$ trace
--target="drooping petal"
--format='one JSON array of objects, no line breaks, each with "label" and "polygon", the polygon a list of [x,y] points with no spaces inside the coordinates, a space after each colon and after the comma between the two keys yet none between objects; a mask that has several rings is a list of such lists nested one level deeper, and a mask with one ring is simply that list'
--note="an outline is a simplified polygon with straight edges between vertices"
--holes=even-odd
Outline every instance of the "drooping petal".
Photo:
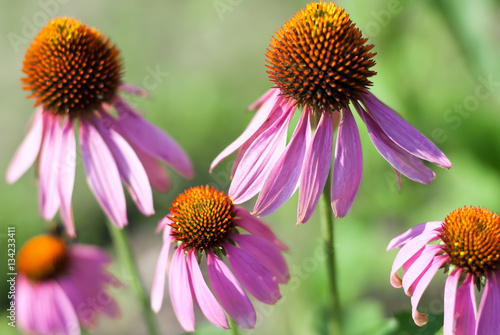
[{"label": "drooping petal", "polygon": [[387,136],[394,142],[409,153],[417,157],[428,161],[448,169],[452,166],[447,157],[427,138],[411,125],[379,100],[367,90],[365,90],[366,95],[361,95],[361,102],[365,105],[368,112],[370,113]]},{"label": "drooping petal", "polygon": [[95,127],[83,118],[80,123],[80,142],[83,161],[88,183],[90,187],[104,211],[114,224],[121,228],[127,224],[125,195],[121,184],[119,172],[114,159],[107,145]]},{"label": "drooping petal", "polygon": [[495,272],[486,274],[486,283],[479,309],[476,334],[500,334],[500,321],[497,313],[500,311],[500,270]]},{"label": "drooping petal", "polygon": [[318,201],[327,179],[331,164],[333,147],[333,134],[332,119],[328,112],[322,112],[316,131],[306,152],[304,161],[301,173],[299,191],[299,201],[297,217],[297,224],[304,223],[308,221],[317,205]]},{"label": "drooping petal", "polygon": [[441,246],[437,245],[425,245],[420,255],[408,268],[405,272],[403,276],[402,282],[404,291],[407,295],[411,295],[411,287],[422,273],[422,270],[426,268],[431,262],[434,258],[437,253],[442,252]]},{"label": "drooping petal", "polygon": [[[454,309],[454,325],[455,333],[450,332],[449,334],[462,335],[474,334],[476,327],[476,313],[475,290],[474,280],[472,275],[468,274],[465,280],[456,291],[456,295]],[[445,315],[448,306],[445,301]],[[443,334],[446,335],[446,330],[443,325]],[[445,286],[445,300],[447,292]],[[497,330],[500,330],[498,327]]]},{"label": "drooping petal", "polygon": [[165,282],[166,274],[169,261],[169,255],[171,244],[163,244],[160,253],[157,263],[153,282],[151,292],[151,307],[154,312],[157,313],[160,311],[162,304],[164,294]]},{"label": "drooping petal", "polygon": [[212,172],[215,166],[219,164],[220,162],[239,148],[252,137],[256,131],[268,122],[267,120],[273,109],[281,99],[278,99],[279,89],[273,88],[265,93],[256,103],[252,104],[249,108],[251,110],[258,108],[258,110],[243,133],[217,156],[211,164],[209,172]]},{"label": "drooping petal", "polygon": [[272,243],[277,246],[280,250],[287,251],[289,250],[288,246],[278,239],[269,226],[255,217],[249,212],[244,208],[239,206],[235,206],[236,217],[235,217],[234,221],[237,226],[239,226],[254,235],[262,238]]},{"label": "drooping petal", "polygon": [[426,269],[422,271],[422,275],[417,279],[412,287],[411,303],[412,305],[412,316],[415,322],[419,326],[423,326],[427,321],[427,315],[421,313],[417,311],[418,304],[421,298],[423,293],[436,273],[443,264],[448,260],[448,256],[438,255],[433,259],[429,265]]},{"label": "drooping petal", "polygon": [[278,284],[269,271],[265,267],[265,266],[249,253],[225,241],[223,245],[226,251],[229,262],[236,276],[245,288],[249,292],[257,299],[267,304],[275,304],[281,297]]},{"label": "drooping petal", "polygon": [[168,135],[158,127],[148,122],[140,116],[122,99],[116,96],[113,105],[117,111],[120,118],[116,121],[124,132],[123,136],[129,141],[133,142],[146,153],[152,156],[163,160],[173,167],[178,173],[187,178],[192,178],[194,175],[193,167],[189,158],[182,148]]},{"label": "drooping petal", "polygon": [[32,166],[40,151],[43,135],[43,108],[39,106],[36,110],[31,121],[27,134],[18,148],[7,169],[6,176],[6,181],[10,184],[16,181]]},{"label": "drooping petal", "polygon": [[233,234],[231,237],[239,246],[243,250],[249,253],[265,266],[268,271],[276,278],[278,283],[283,284],[287,283],[290,278],[288,267],[285,260],[280,251],[274,244],[266,240],[256,236],[245,234]]},{"label": "drooping petal", "polygon": [[353,102],[356,109],[362,118],[367,127],[370,138],[376,149],[392,167],[410,179],[425,184],[430,184],[435,177],[434,172],[427,167],[418,157],[406,151],[390,139],[375,121],[372,116],[365,112],[357,102]]},{"label": "drooping petal", "polygon": [[16,285],[15,302],[17,306],[16,310],[17,316],[17,321],[21,329],[34,331],[34,318],[36,317],[33,311],[34,307],[30,300],[34,297],[34,290],[33,285],[27,277],[23,274],[19,274],[16,278]]},{"label": "drooping petal", "polygon": [[357,194],[361,183],[363,168],[363,159],[360,139],[358,129],[354,118],[349,108],[343,108],[343,117],[339,127],[336,144],[332,175],[331,198],[331,205],[336,217],[345,217],[348,213]]},{"label": "drooping petal", "polygon": [[294,106],[286,105],[277,107],[277,109],[282,108],[286,109],[278,120],[253,141],[239,163],[230,186],[228,194],[235,203],[241,203],[250,199],[260,191],[271,170],[282,153],[285,150],[287,129],[293,115]]},{"label": "drooping petal", "polygon": [[188,253],[187,259],[187,263],[190,275],[190,279],[193,291],[193,295],[200,309],[208,320],[217,326],[224,329],[228,329],[230,328],[226,317],[222,308],[208,287],[203,277],[198,263],[196,259],[195,253],[192,248]]},{"label": "drooping petal", "polygon": [[236,278],[226,264],[215,255],[212,250],[207,250],[207,263],[209,279],[216,296],[220,303],[231,318],[240,326],[246,329],[251,329],[255,326],[256,320],[256,315],[254,307]]},{"label": "drooping petal", "polygon": [[[460,267],[451,272],[448,276],[446,280],[444,292],[444,312],[443,331],[443,335],[454,335],[456,327],[455,326],[455,318],[456,314],[455,310],[457,294],[457,289],[459,278],[461,274]],[[475,319],[474,322],[475,325]]]},{"label": "drooping petal", "polygon": [[183,247],[179,247],[175,252],[172,259],[172,271],[170,271],[169,280],[170,294],[174,311],[181,325],[185,331],[192,332],[195,330],[195,318],[193,306],[192,294],[189,282],[189,277],[187,264],[185,254],[184,256],[185,250]]},{"label": "drooping petal", "polygon": [[310,131],[309,114],[306,109],[302,114],[298,124],[285,151],[275,164],[265,182],[260,193],[254,208],[254,215],[263,216],[269,215],[276,210],[287,201],[293,194],[297,188],[309,136]]},{"label": "drooping petal", "polygon": [[60,211],[61,217],[66,229],[67,234],[72,237],[75,237],[75,232],[72,205],[72,196],[75,178],[76,162],[76,145],[74,129],[71,120],[67,120],[63,128],[60,155],[60,161],[61,161],[58,179],[58,191],[60,199]]},{"label": "drooping petal", "polygon": [[441,229],[443,222],[441,221],[434,221],[432,222],[425,222],[413,227],[402,234],[399,235],[392,239],[388,245],[387,251],[402,247],[412,239],[420,235],[424,234]]},{"label": "drooping petal", "polygon": [[38,172],[39,190],[39,204],[41,215],[45,220],[51,220],[55,215],[60,205],[60,199],[58,189],[58,178],[62,165],[59,159],[61,147],[62,132],[59,123],[58,117],[47,113],[44,116],[44,138],[40,155]]},{"label": "drooping petal", "polygon": [[144,168],[141,162],[134,151],[124,138],[117,133],[114,129],[105,127],[103,122],[97,118],[93,118],[92,122],[108,146],[116,163],[121,179],[128,189],[131,196],[141,213],[147,216],[154,214],[152,192],[148,177]]}]

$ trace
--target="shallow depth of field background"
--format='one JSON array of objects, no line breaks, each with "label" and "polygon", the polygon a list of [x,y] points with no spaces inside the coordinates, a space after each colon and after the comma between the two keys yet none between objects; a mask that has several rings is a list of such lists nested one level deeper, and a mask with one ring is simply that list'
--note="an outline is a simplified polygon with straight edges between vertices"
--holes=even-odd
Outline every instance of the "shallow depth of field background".
[{"label": "shallow depth of field background", "polygon": [[[410,298],[389,285],[389,274],[396,251],[386,252],[385,248],[392,237],[421,222],[441,220],[452,210],[465,205],[481,205],[500,212],[500,73],[499,68],[500,0],[465,1],[345,0],[336,3],[346,9],[351,18],[375,46],[378,75],[373,78],[372,92],[438,145],[454,164],[450,171],[432,166],[437,176],[431,185],[422,185],[403,178],[403,189],[399,194],[392,168],[378,154],[368,138],[365,125],[358,119],[363,149],[364,169],[361,188],[349,215],[335,223],[339,280],[346,334],[399,334],[393,313],[410,308]],[[272,35],[283,23],[306,5],[306,1],[272,0],[144,1],[140,2],[59,0],[17,1],[0,0],[0,132],[1,136],[0,175],[4,175],[9,161],[23,138],[33,110],[33,101],[27,99],[19,81],[24,54],[34,36],[49,19],[58,16],[72,16],[106,34],[119,48],[125,64],[124,81],[149,87],[150,98],[134,101],[147,119],[162,128],[180,143],[195,164],[196,178],[186,181],[170,169],[173,186],[167,194],[154,193],[156,215],[143,217],[128,197],[129,232],[146,288],[150,290],[162,237],[154,232],[157,222],[165,215],[177,194],[192,186],[209,184],[222,191],[228,191],[232,156],[217,167],[212,175],[207,172],[212,159],[242,132],[253,115],[245,109],[271,86],[265,67],[265,54]],[[322,232],[318,216],[314,215],[307,224],[296,226],[297,193],[285,206],[264,219],[291,248],[286,256],[292,275],[291,284],[282,287],[282,300],[274,307],[255,302],[258,318],[254,334],[323,334],[327,291],[321,241]],[[35,170],[31,169],[16,183],[10,186],[0,177],[0,334],[17,334],[7,323],[5,311],[8,305],[6,280],[7,266],[6,234],[8,226],[15,226],[18,249],[30,236],[47,231],[49,225],[38,214]],[[105,223],[106,219],[86,183],[82,161],[79,155],[73,200],[78,242],[99,245],[114,253]],[[114,295],[121,305],[123,317],[118,320],[101,319],[94,334],[143,334],[145,329],[133,290],[114,290]],[[442,314],[444,277],[441,271],[432,282],[421,304],[420,311]],[[164,334],[182,334],[167,293],[158,320]],[[209,324],[197,309],[197,334],[222,334],[227,333]],[[110,269],[125,285],[130,278],[117,261]],[[420,334],[432,333],[422,328]]]}]

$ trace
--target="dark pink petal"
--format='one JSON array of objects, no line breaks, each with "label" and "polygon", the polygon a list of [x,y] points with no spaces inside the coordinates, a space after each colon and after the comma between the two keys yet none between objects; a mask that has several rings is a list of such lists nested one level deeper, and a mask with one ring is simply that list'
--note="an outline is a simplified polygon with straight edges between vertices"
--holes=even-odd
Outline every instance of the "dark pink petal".
[{"label": "dark pink petal", "polygon": [[32,166],[39,153],[42,144],[43,132],[43,108],[39,106],[36,110],[32,118],[27,134],[18,148],[7,169],[6,176],[6,181],[10,184],[16,181]]},{"label": "dark pink petal", "polygon": [[278,120],[253,141],[239,163],[230,186],[228,194],[235,203],[241,203],[248,200],[261,191],[262,187],[270,172],[285,149],[286,141],[287,129],[293,115],[294,107],[287,105],[277,107],[277,109],[283,108],[284,112]]},{"label": "dark pink petal", "polygon": [[154,312],[157,313],[160,311],[162,304],[164,294],[165,282],[166,275],[169,261],[169,255],[171,244],[163,244],[160,253],[157,263],[153,282],[151,292],[151,307]]},{"label": "dark pink petal", "polygon": [[299,191],[299,201],[297,217],[297,224],[304,223],[308,221],[317,206],[318,201],[327,179],[331,164],[333,147],[333,132],[332,119],[328,112],[322,112],[320,120],[315,133],[307,150],[301,173]]},{"label": "dark pink petal", "polygon": [[148,177],[144,168],[141,162],[134,151],[124,138],[117,133],[114,129],[105,127],[103,122],[99,118],[95,118],[91,121],[105,141],[115,160],[121,179],[126,186],[131,196],[141,213],[147,216],[154,214],[152,192]]},{"label": "dark pink petal", "polygon": [[127,83],[122,83],[119,87],[119,89],[130,94],[131,94],[142,97],[146,97],[148,96],[148,92],[144,89],[141,87]]},{"label": "dark pink petal", "polygon": [[420,159],[403,149],[389,138],[375,121],[372,116],[365,112],[357,102],[353,103],[367,127],[370,138],[376,149],[392,167],[410,179],[425,184],[430,184],[435,177],[434,172],[427,167]]},{"label": "dark pink petal", "polygon": [[[220,162],[239,148],[253,136],[256,131],[264,126],[268,121],[268,116],[270,115],[274,108],[281,99],[278,99],[279,89],[270,89],[255,103],[249,107],[259,108],[247,127],[241,135],[218,155],[211,164],[209,172],[212,172],[213,168],[220,163]],[[248,109],[252,110],[255,108],[250,108]],[[271,122],[268,126],[272,124]]]},{"label": "dark pink petal", "polygon": [[62,131],[59,124],[59,118],[48,113],[44,114],[44,139],[41,150],[39,162],[38,176],[39,186],[39,204],[41,215],[45,220],[51,220],[55,215],[60,205],[60,199],[58,189],[58,178],[61,167],[61,163],[59,159],[61,147]]},{"label": "dark pink petal", "polygon": [[287,201],[293,194],[297,188],[308,140],[310,134],[309,113],[303,112],[297,126],[285,151],[275,164],[265,182],[260,193],[254,208],[254,215],[263,216],[269,215],[276,210]]},{"label": "dark pink petal", "polygon": [[208,320],[217,326],[224,329],[230,329],[228,322],[223,310],[208,287],[203,277],[193,249],[188,252],[187,263],[190,275],[190,279],[195,299],[200,309]]},{"label": "dark pink petal", "polygon": [[170,271],[169,279],[170,285],[169,285],[172,304],[177,317],[184,330],[188,332],[193,332],[195,329],[195,317],[194,313],[191,288],[189,282],[189,277],[185,254],[185,250],[183,247],[179,247],[175,252],[172,259],[172,271]]},{"label": "dark pink petal", "polygon": [[407,295],[411,295],[411,287],[422,273],[422,270],[426,268],[431,262],[438,253],[442,252],[442,247],[438,245],[425,245],[420,255],[407,269],[404,273],[402,280],[403,288]]},{"label": "dark pink petal", "polygon": [[[469,273],[463,283],[456,289],[456,283],[454,283],[456,291],[454,305],[448,304],[447,303],[448,294],[452,295],[455,292],[447,292],[448,281],[446,284],[445,289],[445,301],[444,305],[445,315],[445,322],[443,328],[443,334],[465,335],[474,334],[476,327],[476,312],[475,289],[474,281],[472,275]],[[452,309],[453,313],[451,321],[453,326],[451,329],[445,326],[447,321],[446,310],[448,308]]]},{"label": "dark pink petal", "polygon": [[71,257],[77,258],[79,263],[86,260],[91,264],[95,266],[100,266],[110,264],[112,260],[111,256],[99,248],[91,245],[76,244],[72,244],[70,249],[68,251],[71,255]]},{"label": "dark pink petal", "polygon": [[289,250],[288,246],[278,239],[269,226],[254,216],[244,208],[239,206],[235,206],[236,217],[235,218],[235,224],[246,230],[252,234],[259,237],[264,239],[272,243],[277,246],[280,250],[287,251]]},{"label": "dark pink petal", "polygon": [[275,304],[281,297],[278,284],[271,273],[267,270],[263,264],[259,262],[256,258],[247,252],[225,241],[223,245],[226,251],[229,262],[236,276],[249,293],[250,293],[257,299],[267,304]]},{"label": "dark pink petal", "polygon": [[434,144],[411,125],[379,100],[367,90],[365,90],[366,95],[362,95],[361,100],[367,110],[373,117],[384,132],[391,140],[412,155],[436,164],[448,169],[452,166],[448,159]]},{"label": "dark pink petal", "polygon": [[74,226],[74,222],[72,206],[71,202],[75,178],[76,160],[76,144],[73,124],[70,120],[67,119],[63,129],[60,154],[60,164],[58,184],[58,191],[60,199],[60,214],[68,235],[72,237],[76,237]]},{"label": "dark pink petal", "polygon": [[163,160],[173,167],[178,173],[187,178],[192,178],[194,174],[193,168],[189,158],[180,146],[169,136],[161,129],[150,123],[145,120],[140,116],[121,98],[115,97],[113,104],[118,113],[119,117],[116,121],[120,126],[123,131],[127,141],[134,143],[146,153],[152,156]]},{"label": "dark pink petal", "polygon": [[397,236],[391,240],[386,250],[390,250],[403,247],[406,243],[417,236],[441,229],[443,222],[441,221],[436,221],[432,222],[426,222],[413,227],[404,233]]},{"label": "dark pink petal", "polygon": [[399,288],[401,283],[397,274],[397,270],[412,257],[419,252],[425,247],[428,242],[439,239],[439,235],[431,231],[417,236],[404,245],[398,253],[394,261],[391,272],[391,283],[395,288]]},{"label": "dark pink petal", "polygon": [[81,150],[88,183],[90,187],[104,211],[115,225],[121,228],[127,224],[125,195],[121,184],[119,172],[114,159],[107,145],[97,130],[92,124],[81,118],[80,127],[80,138]]},{"label": "dark pink petal", "polygon": [[356,122],[349,108],[343,108],[343,117],[339,127],[336,144],[332,175],[331,198],[331,203],[333,211],[336,217],[345,217],[348,213],[357,194],[361,183],[363,168],[363,159],[360,138]]},{"label": "dark pink petal", "polygon": [[500,285],[499,281],[500,277],[500,271],[486,274],[486,283],[479,308],[476,335],[484,334],[500,334],[500,320],[499,316],[500,306]]},{"label": "dark pink petal", "polygon": [[171,184],[168,174],[164,167],[160,163],[157,159],[145,153],[141,150],[133,146],[132,147],[134,150],[142,164],[147,174],[150,183],[153,188],[160,192],[166,192],[170,188]]},{"label": "dark pink petal", "polygon": [[285,284],[290,280],[290,276],[287,264],[279,249],[272,243],[266,240],[256,236],[245,234],[232,234],[231,237],[238,245],[243,250],[247,252],[257,259],[276,279],[278,283]]},{"label": "dark pink petal", "polygon": [[255,326],[256,320],[256,315],[254,307],[236,278],[226,264],[215,255],[212,250],[207,250],[207,263],[209,279],[216,296],[222,306],[230,317],[240,326],[246,329],[251,329]]},{"label": "dark pink petal", "polygon": [[412,316],[415,322],[419,326],[423,326],[427,321],[427,315],[421,313],[417,311],[418,304],[425,290],[436,273],[447,261],[449,257],[441,255],[437,255],[439,256],[434,257],[431,262],[427,268],[422,270],[422,274],[417,280],[412,287],[411,297],[412,311]]}]

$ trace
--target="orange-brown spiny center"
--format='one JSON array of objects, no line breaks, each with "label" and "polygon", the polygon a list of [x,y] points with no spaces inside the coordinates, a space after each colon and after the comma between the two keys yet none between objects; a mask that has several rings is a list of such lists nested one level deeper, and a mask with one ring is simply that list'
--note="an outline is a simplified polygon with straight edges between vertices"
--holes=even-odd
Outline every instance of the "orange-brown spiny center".
[{"label": "orange-brown spiny center", "polygon": [[171,225],[172,229],[172,234],[177,241],[181,241],[186,248],[192,248],[201,251],[219,246],[228,235],[234,226],[233,218],[235,217],[234,206],[232,201],[227,195],[212,188],[207,185],[191,188],[180,194],[174,202],[170,210],[172,214],[170,218],[173,222]]},{"label": "orange-brown spiny center", "polygon": [[39,235],[28,240],[21,249],[17,257],[17,267],[19,272],[23,273],[29,278],[33,280],[42,280],[53,277],[65,269],[67,262],[67,255],[65,243],[60,237],[49,235]]},{"label": "orange-brown spiny center", "polygon": [[348,105],[350,100],[357,100],[365,88],[372,84],[367,78],[377,73],[369,69],[376,64],[372,58],[376,54],[370,52],[374,45],[365,45],[367,39],[362,37],[361,31],[356,28],[344,10],[333,3],[313,2],[299,12],[281,27],[273,38],[267,53],[267,63],[269,77],[280,89],[282,94],[294,100],[300,105],[308,105],[317,110],[337,110]]},{"label": "orange-brown spiny center", "polygon": [[496,269],[500,259],[500,218],[497,214],[492,212],[485,208],[471,206],[456,210],[447,216],[442,227],[443,231],[441,238],[445,244],[443,248],[450,258],[450,263],[474,274],[479,277],[485,273]]},{"label": "orange-brown spiny center", "polygon": [[116,47],[94,28],[90,28],[71,18],[56,18],[46,25],[33,41],[26,53],[22,70],[27,76],[22,78],[23,89],[33,91],[29,98],[36,98],[35,106],[42,105],[46,110],[59,114],[79,115],[85,112],[90,112],[105,102],[110,102],[121,82],[122,60]]}]

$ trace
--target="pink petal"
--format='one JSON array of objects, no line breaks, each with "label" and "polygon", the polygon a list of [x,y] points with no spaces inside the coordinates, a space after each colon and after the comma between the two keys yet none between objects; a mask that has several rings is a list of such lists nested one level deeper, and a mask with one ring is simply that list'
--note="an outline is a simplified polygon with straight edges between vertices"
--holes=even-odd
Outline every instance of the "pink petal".
[{"label": "pink petal", "polygon": [[290,280],[290,276],[287,264],[279,249],[272,243],[266,240],[256,236],[245,234],[234,234],[230,236],[238,245],[243,250],[247,252],[264,265],[269,272],[275,277],[278,283],[285,284]]},{"label": "pink petal", "polygon": [[303,223],[307,222],[313,213],[317,205],[318,201],[327,179],[331,164],[332,159],[333,141],[333,132],[332,119],[328,112],[322,112],[320,120],[315,133],[307,150],[304,161],[301,174],[299,190],[299,201],[297,217],[297,224]]},{"label": "pink petal", "polygon": [[43,108],[39,107],[36,110],[31,120],[27,134],[18,148],[7,169],[6,176],[6,181],[10,184],[16,181],[32,166],[39,153],[42,142],[43,132]]},{"label": "pink petal", "polygon": [[164,243],[160,252],[156,267],[153,283],[151,291],[151,307],[154,312],[158,313],[161,308],[164,294],[165,282],[166,274],[169,261],[169,255],[171,244],[169,243]]},{"label": "pink petal", "polygon": [[397,236],[391,240],[386,250],[387,251],[402,247],[408,242],[412,239],[420,235],[425,234],[425,235],[431,232],[441,229],[443,222],[441,221],[436,221],[432,222],[425,222],[411,228],[404,233]]},{"label": "pink petal", "polygon": [[[258,129],[263,127],[267,123],[269,123],[268,118],[275,106],[282,99],[278,99],[279,90],[274,88],[269,90],[254,104],[249,107],[255,107],[259,109],[247,127],[241,135],[218,155],[214,160],[211,165],[209,172],[212,172],[213,168],[217,165],[224,159],[235,151],[251,138]],[[256,108],[248,108],[252,110]]]},{"label": "pink petal", "polygon": [[239,206],[235,206],[236,217],[234,223],[252,234],[259,237],[264,239],[272,243],[277,246],[280,250],[287,251],[289,250],[288,246],[278,239],[269,226],[254,216],[244,208]]},{"label": "pink petal", "polygon": [[141,87],[127,83],[122,83],[119,87],[119,89],[130,94],[131,94],[142,97],[146,97],[148,96],[148,92],[144,89]]},{"label": "pink petal", "polygon": [[379,100],[367,90],[365,90],[366,95],[362,95],[361,100],[369,112],[390,139],[412,155],[449,169],[451,164],[447,157],[428,139],[406,121]]},{"label": "pink petal", "polygon": [[189,158],[182,148],[168,135],[164,131],[152,124],[148,122],[140,116],[122,99],[116,96],[113,105],[117,111],[120,118],[116,121],[124,133],[122,134],[128,142],[133,142],[146,153],[156,158],[162,159],[174,168],[178,173],[187,178],[192,178],[194,175],[194,170]]},{"label": "pink petal", "polygon": [[[461,286],[456,291],[456,296],[453,308],[454,312],[454,320],[452,320],[454,324],[454,329],[456,329],[455,335],[463,335],[474,334],[476,327],[476,313],[475,290],[474,280],[472,275],[468,274]],[[446,313],[446,309],[450,306],[446,304],[447,292],[445,285],[445,315]],[[446,334],[444,326],[444,334]]]},{"label": "pink petal", "polygon": [[61,163],[59,159],[60,153],[62,133],[59,123],[59,117],[46,113],[44,116],[44,138],[40,155],[39,164],[39,173],[38,177],[39,185],[39,206],[42,217],[46,220],[52,220],[60,206],[60,199],[58,189],[58,178],[61,166]]},{"label": "pink petal", "polygon": [[82,119],[80,123],[80,138],[81,150],[88,183],[101,206],[112,222],[120,228],[127,224],[125,196],[123,190],[120,180],[118,168],[108,147],[96,128],[86,120]]},{"label": "pink petal", "polygon": [[208,287],[203,277],[193,249],[188,252],[187,263],[190,275],[190,279],[195,299],[200,309],[208,320],[217,326],[224,329],[230,329],[228,322],[223,310]]},{"label": "pink petal", "polygon": [[228,267],[214,254],[212,250],[207,250],[207,263],[209,279],[216,296],[228,315],[240,326],[246,329],[251,329],[255,326],[256,320],[256,314],[252,304],[236,278]]},{"label": "pink petal", "polygon": [[248,110],[251,111],[259,109],[265,104],[269,102],[271,99],[271,101],[275,101],[280,93],[280,92],[279,88],[273,87],[267,91],[257,100],[248,107]]},{"label": "pink petal", "polygon": [[498,316],[500,309],[500,288],[499,284],[500,270],[495,272],[486,274],[486,283],[479,309],[478,317],[476,334],[500,334],[500,320]]},{"label": "pink petal", "polygon": [[[450,274],[449,274],[446,280],[444,294],[444,312],[443,331],[443,335],[454,335],[456,327],[455,326],[455,317],[456,313],[455,310],[457,294],[457,288],[461,272],[461,268],[457,268]],[[474,322],[475,325],[475,319]]]},{"label": "pink petal", "polygon": [[133,149],[137,155],[143,166],[147,174],[150,183],[153,188],[160,192],[165,192],[171,187],[171,183],[167,172],[163,166],[153,157],[145,153],[141,150],[136,147],[132,146]]},{"label": "pink petal", "polygon": [[100,119],[94,118],[92,122],[106,143],[113,156],[122,180],[126,186],[132,198],[142,214],[148,216],[154,214],[152,192],[148,177],[144,168],[141,162],[134,151],[124,138],[111,128],[108,129]]},{"label": "pink petal", "polygon": [[58,191],[60,199],[60,214],[68,235],[72,237],[76,236],[75,232],[72,206],[71,202],[75,178],[76,160],[76,144],[73,123],[67,119],[63,129],[62,135],[60,157],[61,161],[58,180]]},{"label": "pink petal", "polygon": [[257,299],[267,304],[275,304],[281,297],[278,284],[269,271],[265,267],[265,266],[249,253],[225,241],[223,245],[226,251],[229,262],[236,276],[249,293],[250,293]]},{"label": "pink petal", "polygon": [[188,332],[193,332],[195,329],[195,317],[194,313],[191,289],[190,287],[188,269],[185,254],[184,256],[185,250],[181,245],[175,252],[172,259],[172,270],[169,277],[170,287],[170,294],[173,307],[177,317],[184,330]]},{"label": "pink petal", "polygon": [[427,268],[427,267],[438,253],[442,252],[442,247],[438,245],[425,245],[420,255],[408,268],[404,273],[402,282],[404,291],[407,295],[411,295],[411,287],[417,279],[421,274],[423,269]]},{"label": "pink petal", "polygon": [[265,182],[260,193],[254,208],[254,215],[263,216],[269,215],[276,210],[287,201],[293,194],[297,188],[308,140],[310,133],[309,114],[306,109],[301,116],[299,122],[285,151],[275,164]]},{"label": "pink petal", "polygon": [[285,148],[286,142],[286,135],[287,129],[293,115],[294,107],[287,105],[277,107],[277,109],[284,109],[283,113],[279,119],[259,136],[255,139],[243,156],[234,175],[228,194],[235,203],[241,203],[250,199],[260,191],[267,177],[281,155]]},{"label": "pink petal", "polygon": [[353,103],[368,128],[368,132],[371,140],[377,150],[392,167],[410,179],[425,184],[430,184],[435,175],[433,171],[431,170],[415,156],[407,152],[389,138],[375,121],[372,116],[365,112],[357,102]]},{"label": "pink petal", "polygon": [[348,213],[356,196],[361,183],[363,168],[363,159],[360,139],[358,129],[354,118],[349,108],[343,108],[343,117],[338,130],[337,141],[333,166],[331,193],[331,205],[336,217],[345,217]]},{"label": "pink petal", "polygon": [[15,298],[17,318],[18,323],[21,329],[25,330],[26,332],[35,330],[34,325],[35,322],[34,319],[36,316],[34,313],[34,307],[30,299],[36,298],[34,295],[34,289],[32,284],[28,278],[24,274],[19,274],[16,278],[16,287]]},{"label": "pink petal", "polygon": [[421,298],[423,293],[436,273],[439,269],[444,264],[448,261],[448,256],[439,255],[434,257],[431,262],[427,268],[423,270],[421,275],[414,284],[412,288],[411,302],[412,306],[412,315],[415,322],[418,326],[423,326],[427,321],[427,315],[421,313],[417,311],[418,304]]}]

